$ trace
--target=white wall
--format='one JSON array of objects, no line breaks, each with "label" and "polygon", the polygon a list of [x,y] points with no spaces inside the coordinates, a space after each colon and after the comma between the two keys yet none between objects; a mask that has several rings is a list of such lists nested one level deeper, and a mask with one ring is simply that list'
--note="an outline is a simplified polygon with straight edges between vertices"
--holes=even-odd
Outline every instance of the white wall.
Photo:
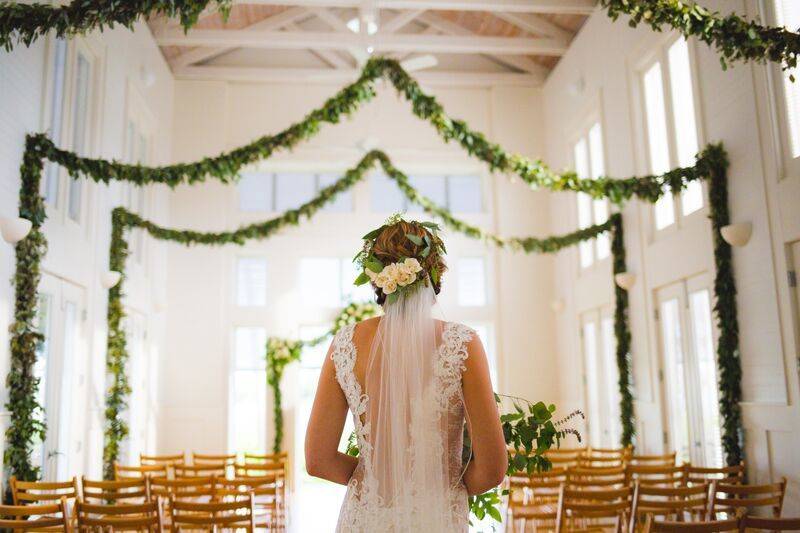
[{"label": "white wall", "polygon": [[[732,221],[752,221],[755,234],[748,246],[734,250],[740,330],[747,459],[752,482],[764,482],[784,475],[790,478],[787,514],[799,513],[800,460],[796,451],[800,443],[800,412],[798,408],[797,315],[792,313],[792,296],[787,281],[788,245],[799,240],[797,203],[800,176],[779,174],[771,119],[773,95],[766,89],[768,68],[756,65],[737,65],[725,72],[720,69],[717,53],[701,44],[692,47],[699,100],[703,143],[723,141],[730,156],[730,202]],[[582,120],[590,113],[598,113],[603,127],[607,174],[622,177],[647,173],[646,152],[635,71],[638,62],[669,37],[646,29],[631,30],[623,21],[614,23],[601,12],[591,16],[545,85],[544,96],[547,130],[547,161],[556,168],[572,165],[572,141]],[[629,298],[637,422],[637,446],[648,452],[659,452],[663,446],[664,422],[658,373],[660,362],[658,326],[654,316],[656,290],[678,280],[704,273],[712,280],[714,270],[710,223],[704,216],[692,218],[677,231],[655,238],[651,229],[651,207],[634,201],[624,208],[628,268],[639,276]],[[584,392],[579,315],[592,308],[614,304],[609,260],[581,274],[576,249],[559,253],[554,276],[556,294],[567,302],[557,320],[560,399],[561,406],[587,408]],[[554,194],[551,203],[552,229],[559,234],[577,228],[575,195]],[[716,8],[733,9],[755,16],[750,2],[703,2]]]},{"label": "white wall", "polygon": [[[167,344],[163,382],[160,451],[185,450],[220,452],[227,448],[227,414],[232,330],[237,324],[266,326],[268,334],[296,336],[298,325],[328,324],[337,310],[316,309],[313,302],[300,302],[296,282],[298,260],[307,256],[352,257],[361,245],[360,236],[380,224],[387,215],[370,212],[368,182],[355,187],[355,211],[351,214],[322,214],[265,242],[215,249],[169,245]],[[459,308],[456,304],[454,272],[445,277],[441,302],[447,319],[493,323],[499,373],[497,390],[548,401],[555,397],[552,321],[549,306],[551,258],[500,252],[448,231],[445,237],[451,261],[462,255],[485,255],[489,261],[490,305],[484,309]],[[277,132],[321,103],[339,88],[332,85],[296,85],[180,81],[176,83],[175,160],[192,160],[243,144],[262,134]],[[442,144],[431,127],[412,116],[408,104],[396,97],[392,88],[383,87],[377,99],[340,124],[323,126],[321,133],[290,154],[278,153],[262,168],[316,171],[341,171],[353,165],[363,154],[354,147],[366,136],[376,136],[397,166],[409,173],[485,172],[483,165],[462,155],[459,146]],[[542,122],[540,90],[514,88],[472,89],[435,90],[449,112],[508,147],[533,156],[544,150]],[[487,213],[467,217],[475,223],[507,235],[547,234],[548,217],[547,193],[532,193],[500,176],[485,178]],[[179,187],[170,199],[171,226],[208,230],[230,228],[257,218],[238,213],[236,188],[211,183],[203,187]],[[240,255],[266,256],[269,266],[269,302],[266,308],[253,310],[234,306],[234,259]],[[294,446],[293,410],[297,408],[296,369],[291,366],[283,380],[286,417],[286,449]],[[267,443],[272,443],[271,398],[267,398]]]},{"label": "white wall", "polygon": [[[111,209],[120,203],[123,191],[119,185],[84,184],[84,219],[77,225],[60,210],[48,209],[49,218],[43,229],[50,245],[43,266],[43,291],[53,291],[75,300],[79,308],[80,322],[71,384],[72,420],[68,449],[57,450],[69,454],[69,475],[84,473],[93,477],[101,474],[105,383],[106,293],[98,282],[100,273],[107,269]],[[123,28],[70,41],[69,54],[78,46],[86,47],[96,59],[96,78],[94,82],[92,130],[88,154],[101,157],[121,159],[125,156],[126,126],[130,103],[138,94],[151,115],[154,135],[150,157],[152,164],[169,161],[171,138],[173,79],[146,26],[139,26],[135,33]],[[17,216],[19,171],[26,133],[46,130],[51,126],[48,109],[52,48],[52,39],[41,39],[28,49],[19,44],[13,52],[0,54],[0,216]],[[157,352],[163,341],[163,328],[152,308],[154,290],[163,288],[165,277],[165,253],[157,246],[148,243],[144,251],[144,262],[129,269],[126,306],[141,313],[147,335],[142,353]],[[168,206],[164,187],[147,187],[145,214],[158,220],[166,219]],[[0,320],[5,326],[13,319],[13,287],[4,281],[0,286]],[[14,270],[14,248],[3,242],[0,246],[0,279],[11,280]],[[9,342],[7,326],[0,328],[0,373],[4,383],[9,367]],[[145,440],[154,441],[154,424],[140,422],[131,454],[147,447]],[[5,431],[9,413],[5,412],[6,390],[4,386],[0,395],[0,431]],[[153,74],[154,82],[146,88],[142,81],[142,69]],[[142,397],[151,397],[157,391],[153,388]],[[141,392],[142,381],[131,384]],[[141,365],[142,361],[133,360],[132,364]],[[53,353],[54,362],[61,353]]]}]

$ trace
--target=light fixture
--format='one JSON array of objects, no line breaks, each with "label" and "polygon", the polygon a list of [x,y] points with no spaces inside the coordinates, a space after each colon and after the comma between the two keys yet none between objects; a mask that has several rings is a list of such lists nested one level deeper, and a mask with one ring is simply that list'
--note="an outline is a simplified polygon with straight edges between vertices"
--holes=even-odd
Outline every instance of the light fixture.
[{"label": "light fixture", "polygon": [[20,217],[9,217],[11,218],[2,217],[0,220],[0,231],[4,240],[10,244],[14,244],[25,238],[30,232],[32,228],[32,225],[31,221]]},{"label": "light fixture", "polygon": [[746,245],[749,241],[752,235],[752,224],[749,222],[743,222],[726,225],[720,228],[720,232],[723,239],[732,246],[741,247]]},{"label": "light fixture", "polygon": [[400,62],[401,67],[408,72],[412,72],[430,68],[437,66],[438,62],[437,58],[432,55],[428,54],[426,55],[422,55],[407,59]]},{"label": "light fixture", "polygon": [[[361,28],[362,18],[354,17],[346,23],[347,26],[352,32],[357,34],[361,32]],[[378,30],[378,26],[376,21],[370,17],[363,17],[366,22],[367,34],[370,35],[374,35]]]},{"label": "light fixture", "polygon": [[115,286],[120,282],[122,276],[120,272],[116,271],[109,270],[102,273],[100,277],[100,281],[102,286],[106,289],[110,289]]},{"label": "light fixture", "polygon": [[559,298],[558,298],[556,299],[555,299],[550,302],[550,306],[551,310],[555,313],[559,313],[564,310],[565,304],[563,300]]},{"label": "light fixture", "polygon": [[622,272],[614,275],[614,279],[616,284],[621,288],[627,291],[631,289],[634,285],[636,281],[636,275],[631,272]]}]

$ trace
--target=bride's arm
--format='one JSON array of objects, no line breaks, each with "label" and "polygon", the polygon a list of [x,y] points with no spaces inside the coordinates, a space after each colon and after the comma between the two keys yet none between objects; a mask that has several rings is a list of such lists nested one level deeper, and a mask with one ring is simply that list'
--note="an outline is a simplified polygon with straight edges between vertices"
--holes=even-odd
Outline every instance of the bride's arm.
[{"label": "bride's arm", "polygon": [[463,392],[469,432],[472,445],[473,455],[464,476],[465,485],[470,495],[480,494],[501,484],[508,466],[506,447],[490,377],[487,358],[480,339],[475,335],[468,346],[468,356],[465,362],[466,368],[462,376]]},{"label": "bride's arm", "polygon": [[336,379],[334,364],[330,357],[331,349],[329,349],[322,368],[315,398],[306,433],[305,444],[306,471],[312,476],[317,477],[341,484],[346,485],[349,481],[357,463],[357,458],[339,452],[338,448],[348,410],[347,401]]}]

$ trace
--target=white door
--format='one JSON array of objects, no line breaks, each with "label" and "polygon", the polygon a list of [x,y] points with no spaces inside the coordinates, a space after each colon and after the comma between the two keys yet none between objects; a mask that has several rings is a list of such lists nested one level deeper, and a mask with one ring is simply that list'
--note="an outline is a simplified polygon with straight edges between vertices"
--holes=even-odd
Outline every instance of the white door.
[{"label": "white door", "polygon": [[127,335],[127,345],[129,356],[127,368],[131,390],[127,409],[123,415],[129,426],[129,436],[123,443],[119,461],[126,464],[134,464],[139,461],[139,454],[147,452],[146,445],[146,433],[148,425],[149,404],[150,376],[147,343],[146,315],[131,309],[127,309],[124,327]]},{"label": "white door", "polygon": [[39,326],[45,338],[37,353],[37,360],[34,372],[40,380],[38,399],[44,408],[47,427],[46,440],[34,447],[33,463],[42,467],[43,479],[63,479],[72,475],[82,468],[82,452],[84,436],[82,413],[85,406],[85,395],[86,347],[84,321],[85,313],[85,291],[81,287],[44,273],[40,284],[39,317]]},{"label": "white door", "polygon": [[594,447],[607,448],[619,447],[621,430],[618,383],[618,368],[616,362],[616,341],[614,337],[613,318],[610,307],[584,313],[581,317],[581,334],[584,368],[584,375],[588,436],[589,444]]},{"label": "white door", "polygon": [[657,297],[661,358],[660,380],[662,387],[662,404],[668,430],[666,443],[670,449],[677,451],[678,461],[690,461],[698,465],[721,466],[722,458],[714,330],[712,323],[710,283],[708,276],[701,275],[665,287],[657,291]]}]

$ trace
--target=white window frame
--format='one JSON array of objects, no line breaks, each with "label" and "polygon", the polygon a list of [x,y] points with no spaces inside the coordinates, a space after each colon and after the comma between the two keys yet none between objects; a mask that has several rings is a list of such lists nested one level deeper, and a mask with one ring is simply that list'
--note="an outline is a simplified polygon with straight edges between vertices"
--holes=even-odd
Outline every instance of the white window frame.
[{"label": "white window frame", "polygon": [[[283,212],[276,209],[278,198],[277,176],[280,174],[298,174],[313,175],[315,191],[312,198],[317,196],[321,190],[331,185],[322,183],[323,177],[331,175],[337,175],[336,181],[344,176],[344,170],[324,171],[305,171],[297,169],[287,170],[267,170],[262,168],[254,167],[249,170],[245,173],[267,177],[271,180],[270,187],[272,191],[269,208],[262,210],[257,209],[247,210],[241,208],[240,197],[240,191],[237,186],[234,198],[235,204],[234,210],[238,213],[247,216],[252,216],[265,213],[276,213]],[[356,209],[356,195],[353,187],[339,194],[350,194],[350,209],[341,211],[333,210],[329,209],[335,200],[321,208],[319,213],[325,215],[350,215],[355,213]]]},{"label": "white window frame", "polygon": [[[592,153],[590,139],[590,131],[597,125],[600,129],[601,153],[603,164],[603,175],[608,175],[607,167],[608,157],[607,159],[606,139],[604,122],[599,112],[589,113],[587,118],[575,129],[577,133],[570,139],[570,159],[576,172],[578,171],[575,156],[575,148],[579,142],[584,141],[586,145],[587,165],[589,169],[589,176],[584,176],[591,179],[595,179],[602,176],[594,176],[592,168]],[[592,239],[586,242],[591,248],[591,262],[584,266],[582,262],[580,246],[576,248],[577,265],[579,274],[593,269],[610,261],[611,256],[610,249],[610,236],[607,232],[603,238],[608,239],[608,252],[604,257],[600,257],[598,239]],[[595,202],[604,202],[607,215],[606,221],[613,213],[611,202],[607,199],[594,199],[586,194],[591,205],[591,221],[589,226],[599,223],[595,206]],[[574,219],[576,228],[581,228],[580,221],[580,209],[579,204],[582,193],[577,193],[574,205],[575,212]]]},{"label": "white window frame", "polygon": [[[456,173],[452,172],[440,173],[422,172],[424,173],[411,173],[408,177],[423,179],[441,177],[444,181],[445,198],[441,206],[451,210],[450,199],[451,179],[455,178],[470,177],[476,177],[479,181],[480,201],[481,205],[479,210],[467,212],[453,210],[453,213],[460,213],[466,216],[474,216],[483,215],[488,212],[487,181],[482,173],[478,172],[464,172]],[[402,204],[397,211],[405,212],[409,210],[412,205],[417,206],[417,204],[412,204],[406,196],[401,192]],[[384,214],[389,212],[376,209],[370,201],[370,211],[374,213],[379,213]],[[420,207],[419,211],[414,211],[414,215],[425,216],[427,215]],[[368,180],[371,188],[373,183],[372,179],[377,176],[371,173]]]},{"label": "white window frame", "polygon": [[[654,64],[659,63],[660,67],[666,124],[666,135],[670,169],[680,167],[676,144],[675,119],[668,54],[671,46],[683,37],[679,34],[672,33],[662,39],[644,55],[640,59],[635,65],[634,76],[638,99],[634,114],[639,116],[640,129],[643,148],[645,168],[643,169],[646,174],[652,174],[652,169],[644,79],[644,75]],[[694,220],[705,219],[708,213],[708,200],[707,185],[701,180],[703,203],[701,208],[684,215],[682,209],[681,194],[673,195],[673,210],[674,222],[660,229],[656,229],[655,204],[647,206],[651,237],[652,239],[677,231]],[[698,151],[706,145],[696,54],[696,42],[688,39],[687,44],[692,84],[692,91]]]},{"label": "white window frame", "polygon": [[[130,79],[127,88],[126,116],[123,128],[123,150],[126,162],[133,164],[151,165],[153,161],[154,146],[154,136],[156,120],[142,96]],[[147,218],[149,213],[150,195],[150,188],[146,186],[139,186],[131,183],[123,182],[121,186],[121,203],[129,210]],[[130,237],[131,253],[133,265],[144,266],[147,253],[147,241],[144,237],[144,231],[137,228],[132,231]],[[147,145],[144,154],[140,153],[139,141],[143,138]],[[133,140],[135,147],[132,154],[130,149],[132,145],[131,132],[129,125],[133,125],[133,132],[135,136]],[[135,194],[139,197],[138,207],[133,205],[132,199]]]},{"label": "white window frame", "polygon": [[[88,88],[85,148],[82,155],[89,156],[97,156],[98,140],[101,134],[104,70],[105,55],[103,46],[93,38],[75,37],[67,41],[66,58],[63,79],[64,84],[62,110],[62,116],[60,120],[60,131],[54,136],[58,138],[60,148],[70,149],[74,148],[74,112],[78,53],[89,59],[91,66],[91,75]],[[88,238],[88,230],[91,226],[91,216],[90,207],[93,201],[94,185],[89,179],[81,178],[80,214],[77,221],[70,217],[68,204],[71,179],[64,168],[58,167],[58,190],[55,202],[46,202],[48,217],[64,225],[83,228],[84,235]],[[45,120],[42,129],[49,130],[54,120],[51,98],[54,84],[53,73],[56,49],[56,38],[50,38],[48,48],[48,58],[44,84],[46,88],[43,105]],[[44,172],[41,179],[47,179]]]},{"label": "white window frame", "polygon": [[[581,312],[578,319],[583,384],[584,390],[584,410],[587,414],[587,443],[591,446],[605,448],[612,448],[619,447],[622,429],[619,417],[619,398],[618,383],[609,381],[609,370],[616,370],[617,374],[619,369],[608,369],[609,364],[616,365],[615,353],[605,354],[603,325],[606,320],[613,320],[613,309],[611,305],[605,305],[601,307]],[[589,381],[594,378],[589,374],[589,366],[584,327],[591,324],[595,327],[594,351],[597,359],[595,363],[597,395],[598,404],[594,406],[589,392],[592,385]]]},{"label": "white window frame", "polygon": [[[769,104],[772,108],[772,112],[775,117],[775,125],[779,155],[778,159],[779,167],[778,180],[800,177],[800,155],[792,158],[791,141],[791,135],[788,122],[788,112],[784,95],[784,73],[779,63],[770,63],[766,66],[768,74],[768,80],[771,92],[774,97]],[[769,21],[770,26],[778,26],[778,19],[774,0],[768,0],[760,4],[763,8],[763,19]],[[795,84],[800,84],[800,66],[795,71]]]},{"label": "white window frame", "polygon": [[[256,325],[244,323],[235,323],[230,330],[230,355],[228,359],[228,403],[225,411],[227,432],[227,447],[229,453],[255,452],[259,450],[250,450],[238,449],[235,438],[236,422],[233,414],[236,392],[235,388],[236,374],[240,372],[266,373],[264,369],[251,367],[239,367],[237,361],[237,342],[236,333],[238,329],[262,329],[265,333],[265,339],[269,337],[268,330],[262,325]],[[264,430],[264,451],[269,447],[269,426],[268,421],[269,415],[264,404],[257,408],[263,410],[263,418],[262,422]],[[269,391],[266,385],[266,380],[262,380],[265,387],[265,399],[269,401]]]}]

